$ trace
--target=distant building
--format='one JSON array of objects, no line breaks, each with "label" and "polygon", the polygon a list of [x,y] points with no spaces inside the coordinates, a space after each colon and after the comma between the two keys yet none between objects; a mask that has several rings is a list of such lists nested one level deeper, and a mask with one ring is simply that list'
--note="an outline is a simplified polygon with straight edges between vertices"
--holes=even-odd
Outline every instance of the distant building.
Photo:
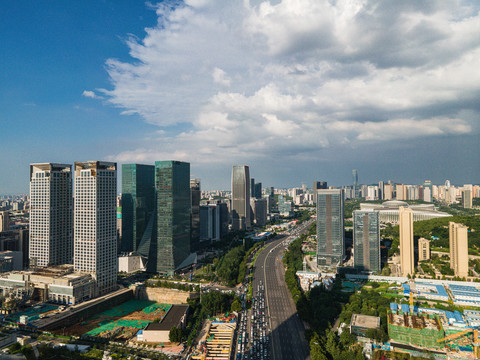
[{"label": "distant building", "polygon": [[432,184],[431,180],[425,180],[424,184],[423,185],[423,201],[428,202],[432,202],[433,198]]},{"label": "distant building", "polygon": [[148,223],[154,212],[155,197],[154,180],[154,174],[155,168],[153,165],[133,164],[122,164],[122,243],[121,251],[124,252],[138,251],[142,239],[145,233]]},{"label": "distant building", "polygon": [[117,182],[117,164],[112,162],[94,161],[75,162],[75,191],[74,214],[74,271],[91,274],[96,283],[95,296],[99,296],[111,292],[117,288],[117,273],[118,269],[117,258],[116,204]]},{"label": "distant building", "polygon": [[462,203],[463,207],[468,209],[472,208],[473,199],[472,194],[472,190],[470,189],[464,189],[462,192]]},{"label": "distant building", "polygon": [[449,235],[450,257],[450,267],[454,270],[455,276],[460,277],[468,277],[468,268],[469,264],[468,251],[468,229],[465,225],[453,222],[449,222]]},{"label": "distant building", "polygon": [[380,234],[380,228],[379,215],[377,211],[364,211],[356,210],[353,214],[353,230],[354,252],[354,266],[360,269],[371,272],[377,273],[381,272]]},{"label": "distant building", "polygon": [[168,275],[173,275],[175,271],[187,266],[185,262],[190,256],[190,238],[191,234],[190,225],[191,208],[190,179],[190,163],[177,161],[157,161],[155,164],[155,184],[157,200],[156,205],[157,220],[156,229],[156,253],[150,255],[148,261],[147,268],[151,269],[155,272]]},{"label": "distant building", "polygon": [[216,204],[210,204],[206,205],[200,205],[200,243],[202,244],[207,241],[209,245],[214,241],[219,241],[222,236],[222,219],[221,206]]},{"label": "distant building", "polygon": [[266,187],[265,190],[265,194],[264,196],[267,200],[267,208],[268,206],[267,212],[269,213],[273,212],[274,208],[275,208],[274,193],[274,188],[272,187]]},{"label": "distant building", "polygon": [[261,199],[262,197],[262,184],[261,182],[259,183],[255,183],[254,186],[254,197],[257,199]]},{"label": "distant building", "polygon": [[253,214],[253,218],[256,225],[259,226],[265,226],[267,219],[267,199],[263,199],[259,198],[261,199],[251,199],[251,209]]},{"label": "distant building", "polygon": [[394,189],[392,185],[390,184],[385,184],[384,187],[384,192],[383,199],[386,200],[391,200],[393,199]]},{"label": "distant building", "polygon": [[250,219],[251,219],[250,210],[250,180],[249,167],[245,165],[240,165],[238,166],[233,166],[232,173],[232,206],[231,210],[232,226],[232,230],[247,230],[251,228]]},{"label": "distant building", "polygon": [[73,212],[72,179],[71,165],[67,164],[44,163],[30,164],[30,223],[29,227],[30,233],[30,243],[29,250],[30,266],[37,267],[44,267],[52,265],[72,264],[73,258]]},{"label": "distant building", "polygon": [[8,231],[9,229],[9,215],[7,211],[0,211],[0,232]]},{"label": "distant building", "polygon": [[291,201],[287,201],[283,195],[278,195],[278,210],[281,216],[284,216],[289,217],[293,215],[293,206]]},{"label": "distant building", "polygon": [[356,198],[360,197],[359,194],[358,174],[358,170],[354,169],[353,171],[352,169],[353,182],[354,198]]},{"label": "distant building", "polygon": [[400,207],[399,212],[399,229],[400,245],[399,247],[400,251],[401,271],[403,276],[413,275],[415,266],[414,263],[414,250],[413,227],[413,211],[408,208]]},{"label": "distant building", "polygon": [[396,200],[391,200],[381,203],[383,204],[367,203],[360,203],[360,210],[375,210],[379,212],[380,222],[385,223],[399,223],[399,207],[410,208],[413,212],[413,221],[430,220],[428,219],[448,217],[452,215],[442,212],[436,210],[434,204],[409,204],[405,202]]},{"label": "distant building", "polygon": [[17,230],[12,230],[5,232],[0,232],[0,252],[9,251],[20,252],[22,255],[22,269],[28,268],[29,262],[29,229],[19,229]]},{"label": "distant building", "polygon": [[430,241],[424,238],[420,238],[418,241],[418,251],[419,261],[431,260],[430,259]]},{"label": "distant building", "polygon": [[324,266],[334,267],[342,264],[344,255],[344,199],[343,190],[339,189],[324,189],[320,190],[316,190],[317,218],[317,265]]},{"label": "distant building", "polygon": [[190,251],[192,252],[198,250],[200,245],[200,211],[201,189],[201,184],[200,179],[190,179],[191,201],[191,232]]}]

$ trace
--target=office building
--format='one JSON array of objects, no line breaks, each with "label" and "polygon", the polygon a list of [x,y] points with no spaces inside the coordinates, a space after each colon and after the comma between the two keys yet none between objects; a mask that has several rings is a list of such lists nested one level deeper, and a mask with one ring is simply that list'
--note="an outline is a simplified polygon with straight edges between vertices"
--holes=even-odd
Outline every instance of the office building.
[{"label": "office building", "polygon": [[359,193],[358,174],[358,170],[354,169],[352,170],[353,182],[354,198],[358,198],[360,196]]},{"label": "office building", "polygon": [[274,208],[275,208],[274,193],[274,188],[272,187],[266,187],[264,196],[267,200],[267,212],[269,213],[273,212]]},{"label": "office building", "polygon": [[75,182],[74,221],[74,271],[91,274],[96,283],[95,288],[95,296],[99,296],[115,290],[117,286],[117,249],[116,216],[117,170],[117,164],[112,162],[94,161],[75,162],[74,169]]},{"label": "office building", "polygon": [[138,251],[140,243],[147,227],[148,223],[153,215],[155,202],[154,173],[155,168],[153,165],[131,164],[122,164],[122,235],[121,252],[134,252]]},{"label": "office building", "polygon": [[253,215],[252,217],[254,221],[257,226],[265,226],[267,219],[267,199],[263,198],[265,199],[252,199],[250,200],[251,204],[251,210]]},{"label": "office building", "polygon": [[400,255],[401,275],[404,276],[413,275],[415,266],[414,251],[413,224],[413,212],[411,208],[399,207],[399,231],[400,243],[399,245]]},{"label": "office building", "polygon": [[379,273],[381,270],[380,235],[380,228],[379,213],[376,211],[366,211],[356,210],[353,214],[353,230],[354,252],[354,265],[356,268],[375,273]]},{"label": "office building", "polygon": [[22,268],[24,269],[28,267],[29,263],[29,229],[16,229],[4,232],[0,232],[0,252],[10,251],[15,252],[21,253],[22,261]]},{"label": "office building", "polygon": [[202,244],[206,242],[209,244],[214,241],[219,241],[221,238],[221,209],[215,204],[210,204],[206,205],[202,205],[199,207],[200,223],[200,231],[199,236]]},{"label": "office building", "polygon": [[455,276],[460,277],[468,277],[468,267],[469,263],[468,252],[468,229],[465,225],[453,222],[449,222],[449,235],[450,257],[450,266],[454,271]]},{"label": "office building", "polygon": [[250,196],[251,198],[255,198],[255,180],[254,178],[250,178]]},{"label": "office building", "polygon": [[383,200],[384,200],[384,181],[379,181],[378,186],[378,199]]},{"label": "office building", "polygon": [[191,231],[190,227],[191,207],[190,172],[190,164],[186,162],[174,161],[156,161],[155,168],[156,210],[157,214],[155,254],[150,254],[147,265],[147,268],[159,273],[169,275],[173,275],[175,271],[187,266],[185,262],[190,256],[190,241]]},{"label": "office building", "polygon": [[419,261],[431,260],[430,259],[430,241],[424,238],[420,238],[418,241],[418,253]]},{"label": "office building", "polygon": [[287,201],[284,196],[280,194],[279,196],[278,194],[278,212],[279,212],[281,216],[289,217],[293,215],[293,205],[291,201]]},{"label": "office building", "polygon": [[232,227],[233,230],[247,230],[251,228],[250,219],[251,219],[250,210],[250,182],[249,167],[245,165],[240,165],[238,166],[233,166],[232,173],[232,205],[231,209]]},{"label": "office building", "polygon": [[344,254],[344,195],[342,189],[323,189],[321,190],[316,190],[317,218],[317,264],[321,266],[328,266],[330,267],[342,265]]},{"label": "office building", "polygon": [[401,184],[397,184],[395,185],[396,193],[396,200],[407,200],[407,189],[405,185]]},{"label": "office building", "polygon": [[191,201],[191,233],[190,250],[191,252],[199,250],[200,240],[200,211],[201,189],[201,184],[200,179],[190,179]]},{"label": "office building", "polygon": [[0,211],[0,232],[8,231],[9,229],[9,215],[7,211]]},{"label": "office building", "polygon": [[391,200],[393,199],[394,189],[392,185],[390,184],[384,184],[384,190],[383,199],[386,200]]},{"label": "office building", "polygon": [[259,199],[263,198],[262,197],[262,183],[255,183],[254,186],[254,198]]},{"label": "office building", "polygon": [[29,221],[30,239],[29,253],[30,267],[44,267],[52,265],[72,264],[73,256],[73,206],[71,165],[67,164],[44,163],[30,164],[30,217]]}]

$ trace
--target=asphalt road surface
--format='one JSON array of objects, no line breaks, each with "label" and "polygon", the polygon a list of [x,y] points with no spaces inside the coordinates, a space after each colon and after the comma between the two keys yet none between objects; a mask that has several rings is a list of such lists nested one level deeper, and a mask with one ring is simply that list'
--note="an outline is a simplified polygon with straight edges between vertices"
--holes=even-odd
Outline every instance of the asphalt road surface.
[{"label": "asphalt road surface", "polygon": [[304,336],[305,330],[303,323],[298,316],[296,310],[293,300],[285,282],[284,267],[282,258],[287,241],[292,240],[296,237],[292,237],[282,236],[268,244],[268,246],[261,252],[256,261],[253,284],[254,294],[260,281],[265,285],[266,310],[267,320],[270,330],[270,359],[301,360],[310,359],[309,352],[309,348]]}]

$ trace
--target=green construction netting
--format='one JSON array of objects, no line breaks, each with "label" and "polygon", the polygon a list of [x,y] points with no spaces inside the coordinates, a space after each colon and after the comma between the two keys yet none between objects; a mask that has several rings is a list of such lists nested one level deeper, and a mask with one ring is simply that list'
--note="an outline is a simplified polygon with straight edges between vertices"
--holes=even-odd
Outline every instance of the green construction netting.
[{"label": "green construction netting", "polygon": [[166,312],[173,306],[170,304],[163,304],[156,303],[144,308],[142,311],[147,314],[160,310]]},{"label": "green construction netting", "polygon": [[141,329],[145,328],[152,321],[136,320],[126,320],[121,319],[114,321],[104,321],[100,323],[98,327],[86,333],[85,335],[94,336],[99,334],[105,331],[110,331],[115,329],[119,327],[127,327]]}]

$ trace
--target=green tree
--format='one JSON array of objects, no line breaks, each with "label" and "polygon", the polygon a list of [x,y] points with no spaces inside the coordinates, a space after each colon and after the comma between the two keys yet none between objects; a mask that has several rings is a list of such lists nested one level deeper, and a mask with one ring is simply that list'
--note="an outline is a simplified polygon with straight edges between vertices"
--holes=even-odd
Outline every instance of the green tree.
[{"label": "green tree", "polygon": [[242,309],[240,301],[237,299],[235,299],[232,304],[231,307],[231,311],[240,312]]},{"label": "green tree", "polygon": [[182,333],[181,329],[180,329],[175,326],[174,326],[170,329],[169,334],[169,338],[170,342],[172,342],[176,343],[181,342],[182,337]]}]

